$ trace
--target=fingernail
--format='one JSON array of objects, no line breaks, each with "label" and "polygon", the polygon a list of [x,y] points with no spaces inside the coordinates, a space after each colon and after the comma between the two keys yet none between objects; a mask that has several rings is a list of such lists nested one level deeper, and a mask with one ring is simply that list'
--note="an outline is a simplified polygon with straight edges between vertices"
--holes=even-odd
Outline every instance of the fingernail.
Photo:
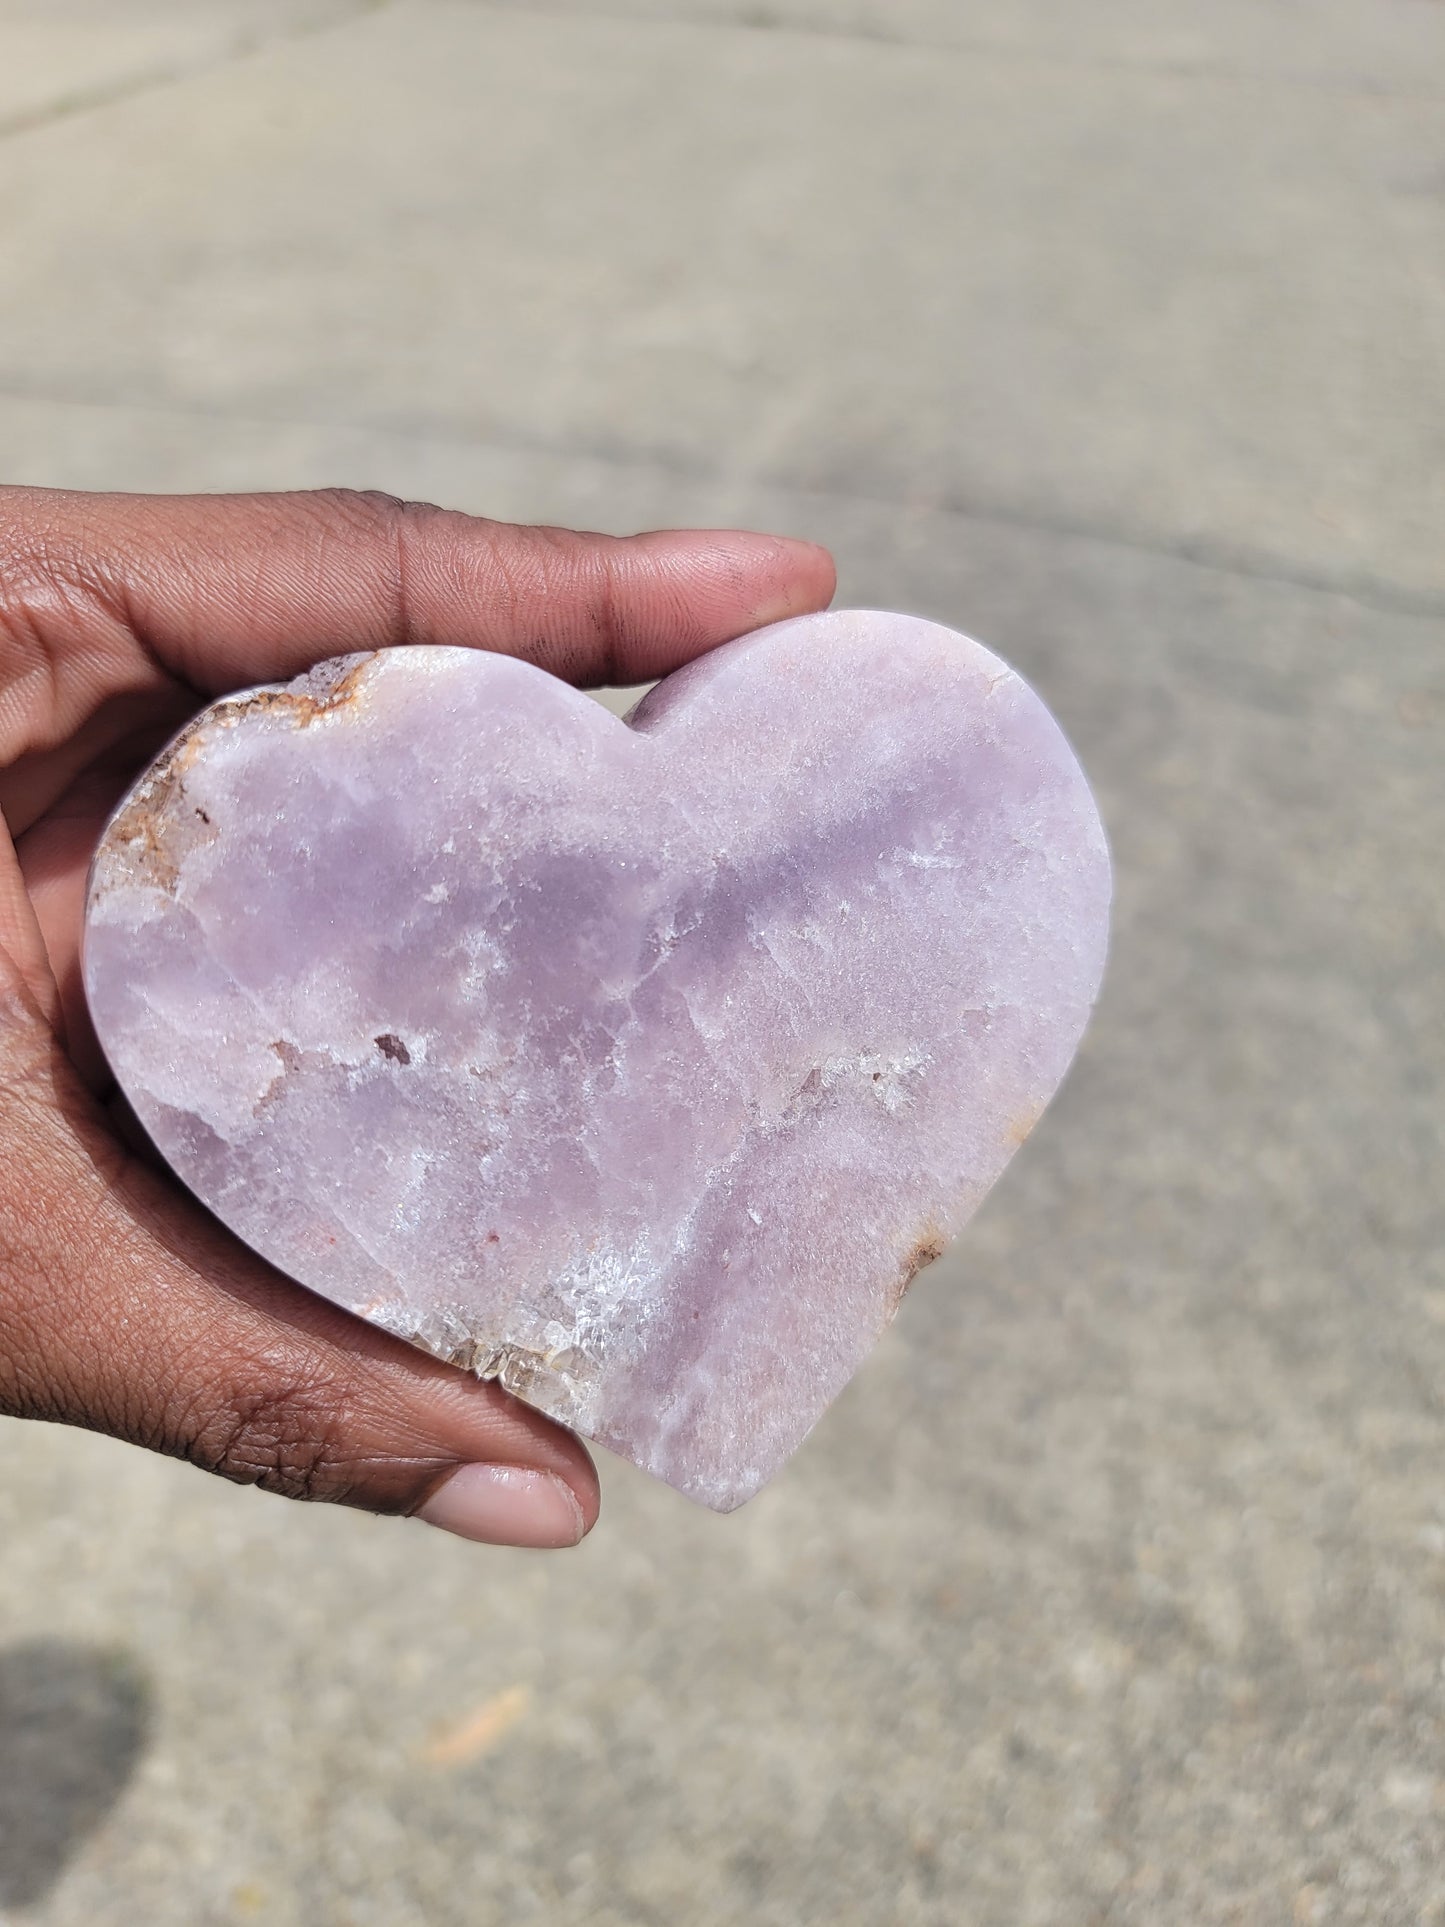
[{"label": "fingernail", "polygon": [[535,1548],[561,1548],[576,1545],[583,1535],[585,1522],[579,1502],[564,1481],[550,1473],[505,1465],[467,1464],[458,1468],[415,1515],[430,1525],[479,1543]]},{"label": "fingernail", "polygon": [[755,612],[759,625],[825,607],[835,588],[835,565],[829,552],[819,545],[795,537],[767,538],[772,551],[774,581],[769,594],[762,598]]}]

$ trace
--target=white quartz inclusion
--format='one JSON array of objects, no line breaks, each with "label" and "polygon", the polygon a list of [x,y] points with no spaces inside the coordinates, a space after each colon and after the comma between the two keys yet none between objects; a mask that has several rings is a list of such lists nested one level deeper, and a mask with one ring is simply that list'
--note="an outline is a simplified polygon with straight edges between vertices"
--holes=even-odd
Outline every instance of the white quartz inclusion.
[{"label": "white quartz inclusion", "polygon": [[1073,754],[1040,700],[997,657],[952,631],[904,616],[846,612],[787,621],[721,648],[660,684],[626,723],[544,672],[502,656],[442,647],[385,651],[325,665],[293,684],[223,699],[192,723],[120,805],[96,854],[88,908],[84,977],[97,1030],[120,1085],[176,1173],[237,1235],[295,1280],[510,1391],[714,1508],[736,1507],[783,1464],[870,1349],[914,1274],[963,1226],[1035,1121],[1073,1057],[1103,970],[1111,878],[1099,817]]}]

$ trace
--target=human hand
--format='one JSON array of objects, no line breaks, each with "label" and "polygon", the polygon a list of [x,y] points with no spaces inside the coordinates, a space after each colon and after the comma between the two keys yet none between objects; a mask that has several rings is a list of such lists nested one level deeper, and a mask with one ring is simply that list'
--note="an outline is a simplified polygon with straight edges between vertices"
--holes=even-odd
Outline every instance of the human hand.
[{"label": "human hand", "polygon": [[517,655],[582,685],[641,683],[761,623],[825,606],[833,590],[832,562],[813,546],[747,534],[667,533],[620,539],[512,526],[351,492],[239,497],[95,496],[0,488],[0,816],[0,1119],[0,1413],[88,1426],[285,1495],[411,1515],[483,1542],[554,1547],[576,1543],[597,1517],[596,1472],[578,1440],[497,1389],[432,1359],[291,1283],[242,1246],[117,1134],[123,1111],[86,1017],[78,963],[86,870],[105,817],[135,774],[192,713],[224,691],[290,677],[333,654],[412,642],[460,644]]}]

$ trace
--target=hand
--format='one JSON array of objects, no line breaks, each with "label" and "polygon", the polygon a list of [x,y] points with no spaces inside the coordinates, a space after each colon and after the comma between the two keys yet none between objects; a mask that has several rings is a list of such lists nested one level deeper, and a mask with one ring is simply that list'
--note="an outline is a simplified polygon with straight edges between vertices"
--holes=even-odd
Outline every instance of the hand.
[{"label": "hand", "polygon": [[597,1476],[582,1445],[540,1415],[311,1295],[254,1257],[125,1143],[114,1126],[121,1110],[86,1017],[78,961],[86,868],[105,816],[137,771],[190,714],[223,691],[290,677],[330,655],[386,645],[448,642],[520,655],[583,685],[641,683],[760,623],[825,606],[834,587],[831,561],[813,546],[746,534],[668,533],[617,539],[498,524],[367,494],[146,498],[0,489],[0,1202],[0,1412],[89,1426],[277,1493],[418,1516],[475,1540],[533,1546],[573,1545],[597,1517]]}]

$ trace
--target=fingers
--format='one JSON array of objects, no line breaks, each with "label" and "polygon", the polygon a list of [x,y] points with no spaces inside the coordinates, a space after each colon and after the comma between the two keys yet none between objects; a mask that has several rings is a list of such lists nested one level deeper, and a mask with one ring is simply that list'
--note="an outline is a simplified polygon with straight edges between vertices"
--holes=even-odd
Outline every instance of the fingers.
[{"label": "fingers", "polygon": [[151,497],[0,488],[0,760],[8,722],[26,687],[55,705],[45,742],[9,743],[8,754],[58,744],[116,690],[143,689],[175,678],[208,693],[291,676],[328,655],[397,644],[446,643],[513,653],[580,684],[628,684],[655,678],[724,640],[776,619],[826,606],[835,585],[831,559],[812,544],[738,532],[664,532],[621,538],[507,525],[375,494],[343,491],[223,497]]},{"label": "fingers", "polygon": [[527,1407],[343,1313],[271,1272],[123,1150],[94,1114],[37,1009],[14,978],[0,990],[0,1358],[0,1411],[82,1425],[179,1457],[234,1480],[297,1498],[338,1502],[384,1513],[411,1513],[464,1536],[493,1543],[553,1547],[574,1544],[594,1522],[599,1504],[595,1472],[580,1443]]}]

